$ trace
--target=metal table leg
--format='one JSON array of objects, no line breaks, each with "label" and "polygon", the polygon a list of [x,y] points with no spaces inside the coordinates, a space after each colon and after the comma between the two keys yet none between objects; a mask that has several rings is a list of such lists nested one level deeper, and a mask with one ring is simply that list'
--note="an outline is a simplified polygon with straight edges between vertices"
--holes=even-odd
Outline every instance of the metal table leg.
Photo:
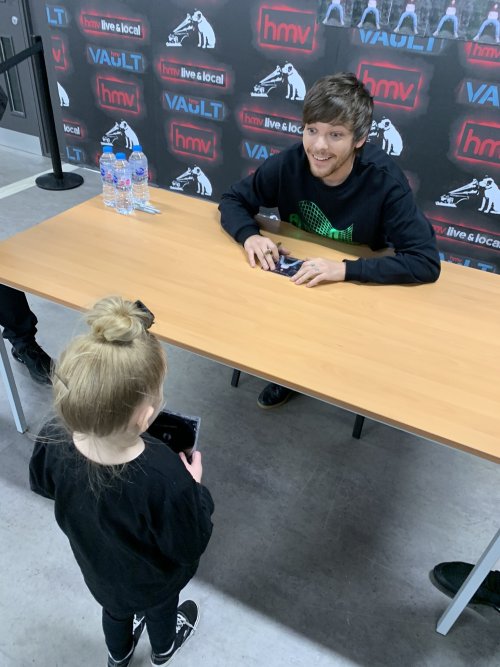
[{"label": "metal table leg", "polygon": [[0,357],[1,355],[0,372],[4,385],[6,389],[10,406],[14,417],[17,431],[24,434],[28,427],[25,418],[9,360],[4,340],[0,332]]},{"label": "metal table leg", "polygon": [[439,634],[446,635],[461,613],[495,564],[500,558],[500,529],[479,559],[477,563],[439,620],[436,629]]},{"label": "metal table leg", "polygon": [[232,378],[231,382],[231,386],[236,387],[238,386],[241,371],[234,369],[233,370]]}]

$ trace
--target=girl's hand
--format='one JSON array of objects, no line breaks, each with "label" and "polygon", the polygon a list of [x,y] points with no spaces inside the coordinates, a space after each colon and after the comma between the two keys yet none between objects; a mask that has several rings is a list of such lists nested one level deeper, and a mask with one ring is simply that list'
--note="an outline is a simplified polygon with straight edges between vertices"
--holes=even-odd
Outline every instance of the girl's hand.
[{"label": "girl's hand", "polygon": [[202,475],[202,469],[201,454],[199,451],[195,451],[192,456],[191,464],[189,463],[183,451],[179,455],[184,465],[193,478],[196,482],[201,483]]}]

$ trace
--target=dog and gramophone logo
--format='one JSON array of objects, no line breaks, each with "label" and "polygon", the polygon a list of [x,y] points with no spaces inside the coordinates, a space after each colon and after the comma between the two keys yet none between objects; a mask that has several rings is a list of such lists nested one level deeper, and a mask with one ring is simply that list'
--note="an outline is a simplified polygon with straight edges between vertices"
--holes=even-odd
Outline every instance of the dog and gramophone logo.
[{"label": "dog and gramophone logo", "polygon": [[101,139],[101,147],[112,145],[114,153],[125,152],[127,155],[131,153],[134,145],[140,145],[140,141],[138,136],[135,131],[127,121],[123,119],[120,119],[113,124],[103,135]]},{"label": "dog and gramophone logo", "polygon": [[197,165],[192,165],[174,179],[168,189],[178,192],[187,193],[185,194],[194,193],[207,197],[211,197],[213,189],[209,179],[202,169]]},{"label": "dog and gramophone logo", "polygon": [[436,206],[454,209],[463,208],[475,209],[480,213],[488,215],[500,215],[500,189],[496,180],[489,175],[485,175],[481,178],[475,178],[471,181],[459,187],[450,190],[441,195],[439,199],[434,202]]},{"label": "dog and gramophone logo", "polygon": [[395,156],[399,156],[402,154],[404,145],[402,136],[392,121],[388,117],[383,117],[379,122],[375,118],[372,122],[370,131],[368,135],[368,141],[381,147],[388,155]]},{"label": "dog and gramophone logo", "polygon": [[69,107],[70,105],[70,101],[69,96],[67,92],[63,86],[58,82],[57,81],[57,86],[59,99],[61,108],[62,107]]},{"label": "dog and gramophone logo", "polygon": [[292,63],[288,62],[282,65],[278,64],[274,69],[259,80],[254,86],[250,95],[253,97],[267,98],[279,95],[287,100],[296,101],[303,101],[306,93],[306,85],[300,73]]},{"label": "dog and gramophone logo", "polygon": [[166,41],[166,46],[172,48],[179,48],[186,45],[195,46],[201,49],[211,49],[215,48],[216,42],[216,37],[214,29],[209,20],[202,11],[196,9],[187,13],[185,17],[176,25],[171,28]]}]

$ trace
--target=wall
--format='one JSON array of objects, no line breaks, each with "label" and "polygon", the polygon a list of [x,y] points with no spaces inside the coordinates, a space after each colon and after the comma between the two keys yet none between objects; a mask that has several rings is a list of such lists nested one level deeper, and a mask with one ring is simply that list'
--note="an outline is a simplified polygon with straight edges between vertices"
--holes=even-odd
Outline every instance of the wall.
[{"label": "wall", "polygon": [[[378,0],[380,29],[372,11],[361,28],[356,27],[367,4],[364,0],[342,0],[343,17],[336,5],[325,20],[330,1],[300,0],[168,0],[152,2],[105,0],[65,0],[51,3],[31,3],[36,29],[43,36],[61,132],[66,160],[95,166],[104,143],[129,152],[133,143],[140,142],[149,158],[153,182],[172,190],[217,201],[230,182],[253,171],[265,157],[300,139],[301,102],[306,88],[319,76],[341,70],[353,71],[367,84],[376,100],[375,120],[369,140],[379,144],[397,160],[409,179],[420,205],[435,227],[443,259],[494,272],[500,271],[500,152],[499,84],[500,46],[496,40],[494,17],[477,36],[491,7],[489,2],[416,0],[417,26],[409,16],[394,34],[407,2]],[[438,37],[432,36],[441,18],[452,5],[457,11],[457,39],[452,21],[443,24]]]}]

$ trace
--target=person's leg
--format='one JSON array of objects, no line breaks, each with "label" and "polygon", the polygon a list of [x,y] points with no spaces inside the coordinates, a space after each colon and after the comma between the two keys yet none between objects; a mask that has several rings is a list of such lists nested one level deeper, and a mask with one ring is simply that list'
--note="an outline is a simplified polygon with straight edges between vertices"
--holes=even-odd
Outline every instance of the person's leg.
[{"label": "person's leg", "polygon": [[50,384],[50,376],[52,361],[42,348],[37,343],[35,337],[37,330],[37,318],[30,308],[24,292],[0,284],[0,325],[4,327],[3,336],[12,343],[12,354],[15,359],[26,366],[33,380],[42,384]]},{"label": "person's leg", "polygon": [[106,644],[109,654],[114,661],[119,663],[126,660],[133,652],[134,646],[132,636],[134,614],[118,614],[115,612],[111,612],[103,608],[102,611],[102,625]]},{"label": "person's leg", "polygon": [[479,40],[482,35],[484,31],[488,26],[490,22],[487,18],[486,20],[484,20],[479,29],[477,33],[473,39],[473,41],[475,41]]},{"label": "person's leg", "polygon": [[417,16],[415,12],[412,12],[408,15],[411,17],[413,25],[413,30],[414,34],[417,34],[418,30],[418,20]]},{"label": "person's leg", "polygon": [[152,649],[151,662],[154,666],[166,665],[187,640],[192,636],[198,623],[199,615],[197,604],[190,600],[186,601],[177,607],[178,601],[178,595],[174,595],[163,603],[145,611],[146,617],[146,623]]},{"label": "person's leg", "polygon": [[37,319],[35,315],[31,310],[28,304],[25,294],[20,291],[4,285],[0,285],[0,325],[4,328],[3,337],[9,340],[14,347],[20,347],[28,342],[35,339]]},{"label": "person's leg", "polygon": [[179,599],[179,595],[176,594],[165,601],[154,607],[145,609],[146,625],[152,649],[154,653],[161,654],[168,652],[174,644],[176,633],[177,611]]},{"label": "person's leg", "polygon": [[323,22],[326,23],[329,19],[331,13],[335,4],[335,2],[331,2],[328,8]]},{"label": "person's leg", "polygon": [[370,10],[368,9],[370,8],[365,8],[365,9],[358,24],[357,25],[358,28],[362,28],[363,25],[365,21]]},{"label": "person's leg", "polygon": [[435,31],[433,32],[433,36],[437,37],[439,34],[444,24],[447,20],[449,17],[448,18],[445,14],[440,20],[437,26]]},{"label": "person's leg", "polygon": [[400,29],[404,21],[410,14],[410,12],[406,12],[406,11],[401,14],[401,15],[397,25],[395,29],[394,28],[394,32],[399,32]]}]

